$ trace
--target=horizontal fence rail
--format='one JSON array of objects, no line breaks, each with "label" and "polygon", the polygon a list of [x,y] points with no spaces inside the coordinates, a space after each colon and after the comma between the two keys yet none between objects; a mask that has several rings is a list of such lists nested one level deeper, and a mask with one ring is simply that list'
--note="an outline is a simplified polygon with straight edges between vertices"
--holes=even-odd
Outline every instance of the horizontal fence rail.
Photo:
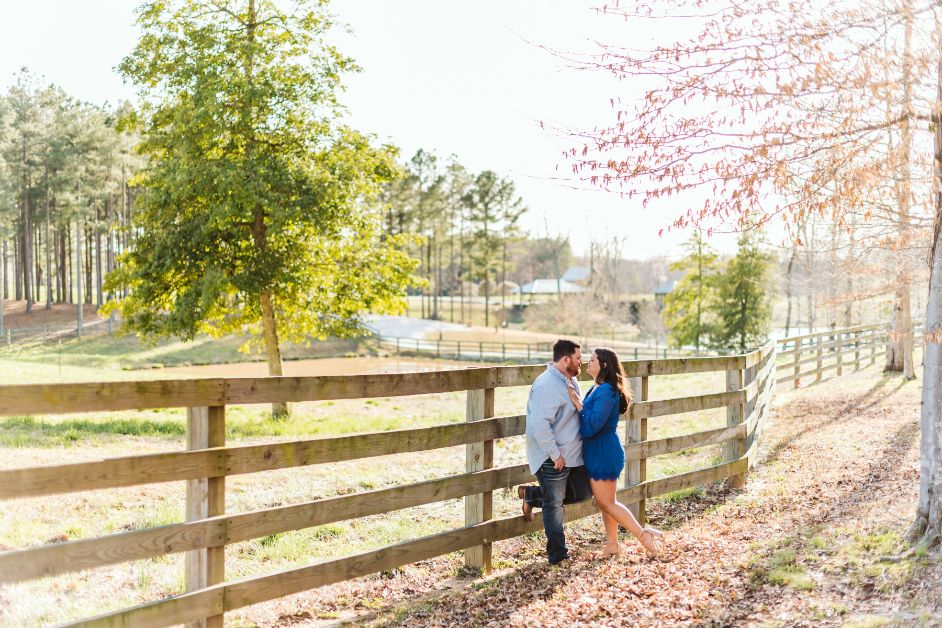
[{"label": "horizontal fence rail", "polygon": [[782,373],[777,380],[778,385],[790,383],[796,388],[809,383],[818,382],[831,376],[842,376],[845,370],[858,370],[864,366],[874,365],[878,359],[886,357],[891,332],[874,325],[841,329],[785,338],[777,340],[778,366]]},{"label": "horizontal fence rail", "polygon": [[[259,602],[461,550],[468,565],[489,569],[491,544],[542,528],[539,513],[531,523],[520,516],[493,518],[492,492],[534,480],[526,464],[493,467],[494,442],[525,433],[525,415],[494,416],[494,391],[498,388],[530,385],[546,366],[484,366],[422,373],[351,376],[205,379],[77,384],[0,386],[0,415],[57,414],[176,407],[188,408],[188,450],[0,471],[0,499],[24,498],[183,480],[187,482],[187,520],[163,526],[0,552],[0,584],[17,582],[186,551],[186,593],[77,622],[86,626],[160,626],[202,620],[220,626],[224,613]],[[724,479],[739,486],[755,458],[755,446],[770,411],[776,383],[799,381],[795,375],[813,354],[817,379],[825,372],[825,351],[832,351],[837,369],[861,368],[861,361],[873,362],[886,333],[874,328],[856,328],[779,340],[742,355],[636,360],[623,362],[636,400],[622,418],[625,425],[626,484],[618,494],[644,521],[646,499]],[[231,405],[405,396],[467,391],[467,422],[364,434],[246,445],[225,445],[225,407]],[[226,546],[266,536],[464,497],[466,526],[378,549],[261,576],[226,581],[223,567]],[[399,486],[238,513],[225,513],[224,482],[230,476],[460,446],[466,446],[466,472]],[[726,389],[674,399],[648,399],[650,377],[712,372],[726,375]],[[722,444],[723,463],[649,481],[645,462],[652,458]],[[687,413],[726,408],[725,427],[649,440],[648,423]],[[567,521],[597,513],[590,502],[566,507]]]},{"label": "horizontal fence rail", "polygon": [[[399,355],[419,356],[484,361],[546,361],[552,357],[552,341],[534,342],[461,340],[388,336],[376,336],[376,341],[383,350]],[[623,356],[634,360],[645,359],[666,359],[672,357],[696,357],[711,355],[706,351],[698,354],[696,351],[672,349],[664,346],[640,346],[636,344],[618,340],[605,340],[605,344],[610,346]]]}]

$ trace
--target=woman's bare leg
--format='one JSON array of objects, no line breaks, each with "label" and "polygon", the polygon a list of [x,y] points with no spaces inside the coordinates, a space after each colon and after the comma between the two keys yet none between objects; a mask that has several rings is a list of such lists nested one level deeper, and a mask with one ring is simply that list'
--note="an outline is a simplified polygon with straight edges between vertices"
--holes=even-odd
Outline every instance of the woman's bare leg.
[{"label": "woman's bare leg", "polygon": [[[590,485],[599,508],[603,513],[603,517],[608,514],[608,517],[624,527],[644,545],[645,549],[653,554],[657,553],[656,545],[650,534],[646,534],[641,526],[630,510],[616,500],[616,480],[596,480],[590,479]],[[606,520],[606,532],[608,535],[608,529]]]},{"label": "woman's bare leg", "polygon": [[618,523],[609,515],[602,511],[603,524],[605,528],[606,538],[609,543],[617,542],[618,540],[617,534],[618,528]]}]

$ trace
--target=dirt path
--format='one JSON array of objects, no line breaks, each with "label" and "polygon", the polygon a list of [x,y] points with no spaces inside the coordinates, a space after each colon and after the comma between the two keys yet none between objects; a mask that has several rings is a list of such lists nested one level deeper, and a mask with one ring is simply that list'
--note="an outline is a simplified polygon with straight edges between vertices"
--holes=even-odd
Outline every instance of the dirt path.
[{"label": "dirt path", "polygon": [[[456,562],[441,559],[381,577],[367,578],[322,590],[302,614],[284,612],[261,623],[283,625],[354,616],[360,623],[426,625],[753,625],[942,625],[942,568],[936,558],[923,557],[900,563],[880,562],[903,547],[899,538],[912,518],[917,498],[919,381],[903,385],[897,377],[885,378],[872,370],[795,392],[779,391],[773,419],[763,438],[764,461],[750,475],[746,489],[734,492],[715,484],[702,497],[674,503],[658,502],[650,509],[652,522],[668,531],[664,556],[657,560],[644,559],[633,544],[626,555],[616,560],[600,561],[592,551],[602,539],[596,516],[572,527],[568,536],[580,551],[571,565],[552,569],[541,560],[542,535],[497,544],[497,574],[481,580],[451,580],[445,588],[458,588],[442,595],[430,581]],[[335,603],[339,599],[369,599],[369,605]]]}]

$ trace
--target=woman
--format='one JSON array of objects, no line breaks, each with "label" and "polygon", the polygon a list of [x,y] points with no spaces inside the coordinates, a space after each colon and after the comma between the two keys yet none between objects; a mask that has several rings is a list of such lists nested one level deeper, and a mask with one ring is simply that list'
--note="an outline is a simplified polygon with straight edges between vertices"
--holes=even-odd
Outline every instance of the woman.
[{"label": "woman", "polygon": [[625,375],[617,355],[609,348],[596,348],[587,366],[587,371],[596,384],[587,392],[583,403],[575,389],[569,388],[569,395],[580,416],[580,432],[583,439],[583,456],[593,495],[602,513],[607,539],[603,554],[607,556],[621,554],[621,548],[616,535],[619,524],[636,537],[649,555],[656,556],[659,550],[655,539],[663,533],[651,527],[642,528],[630,510],[616,499],[616,482],[624,467],[625,457],[623,446],[616,432],[620,415],[626,412],[631,401],[631,395],[625,385]]}]

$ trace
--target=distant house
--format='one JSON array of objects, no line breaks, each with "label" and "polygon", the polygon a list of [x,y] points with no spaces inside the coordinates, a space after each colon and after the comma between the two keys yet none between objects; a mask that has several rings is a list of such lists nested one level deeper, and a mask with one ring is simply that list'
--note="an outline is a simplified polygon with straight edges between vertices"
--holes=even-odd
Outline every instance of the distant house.
[{"label": "distant house", "polygon": [[561,279],[565,281],[581,285],[587,285],[591,279],[592,270],[588,267],[578,266],[568,267]]},{"label": "distant house", "polygon": [[584,288],[569,281],[561,279],[559,280],[547,278],[545,279],[537,279],[523,285],[520,290],[522,295],[547,295],[561,293],[580,293],[585,292]]},{"label": "distant house", "polygon": [[656,303],[659,310],[663,309],[666,296],[669,293],[673,290],[677,282],[673,279],[669,279],[655,288],[654,293]]}]

